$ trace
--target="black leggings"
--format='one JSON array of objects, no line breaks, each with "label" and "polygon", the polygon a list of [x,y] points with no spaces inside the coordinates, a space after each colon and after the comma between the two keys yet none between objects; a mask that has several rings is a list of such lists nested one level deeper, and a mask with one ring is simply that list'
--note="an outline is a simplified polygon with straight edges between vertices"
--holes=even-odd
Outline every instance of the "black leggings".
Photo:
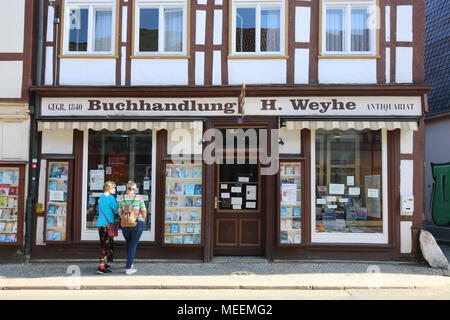
[{"label": "black leggings", "polygon": [[105,263],[109,263],[113,261],[113,249],[114,237],[110,237],[108,234],[108,226],[98,227],[99,232],[100,242],[101,247],[100,264],[104,262]]}]

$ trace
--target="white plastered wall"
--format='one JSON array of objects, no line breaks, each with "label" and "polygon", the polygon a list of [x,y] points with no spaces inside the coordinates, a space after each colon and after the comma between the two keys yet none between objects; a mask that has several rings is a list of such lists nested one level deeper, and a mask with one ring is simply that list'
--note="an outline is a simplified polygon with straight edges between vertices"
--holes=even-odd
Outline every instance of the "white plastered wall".
[{"label": "white plastered wall", "polygon": [[0,61],[0,98],[21,98],[22,92],[23,66],[23,61]]},{"label": "white plastered wall", "polygon": [[370,84],[377,83],[377,59],[319,59],[318,69],[319,83],[344,83],[349,84],[353,83]]},{"label": "white plastered wall", "polygon": [[[413,83],[413,63],[414,59],[413,52],[413,47],[405,47],[396,47],[395,50],[396,59],[395,64],[395,83]],[[413,5],[400,5],[396,7],[397,12],[396,21],[396,41],[403,42],[413,42]]]},{"label": "white plastered wall", "polygon": [[[414,174],[414,164],[413,160],[400,160],[400,196],[413,196]],[[400,253],[411,253],[412,249],[412,230],[411,232],[412,222],[410,221],[400,221]],[[400,143],[400,154],[412,154],[414,150],[413,139],[414,131],[410,130],[401,130]],[[400,202],[398,205],[400,206]]]},{"label": "white plastered wall", "polygon": [[228,61],[229,84],[233,85],[234,84],[282,84],[286,83],[286,60],[284,59],[232,59]]},{"label": "white plastered wall", "polygon": [[131,62],[131,85],[188,85],[188,59],[133,59]]},{"label": "white plastered wall", "polygon": [[69,130],[44,130],[42,133],[42,153],[47,154],[73,154],[73,131]]},{"label": "white plastered wall", "polygon": [[203,146],[201,142],[202,138],[202,129],[174,129],[172,130],[168,130],[167,137],[167,154],[178,154],[181,152],[184,154],[202,154],[202,148]]},{"label": "white plastered wall", "polygon": [[60,85],[115,85],[116,67],[116,59],[91,59],[87,58],[83,59],[75,59],[65,58],[60,60]]},{"label": "white plastered wall", "polygon": [[23,53],[24,38],[25,4],[25,0],[13,0],[7,1],[5,0],[1,2],[0,17],[0,38],[0,53]]},{"label": "white plastered wall", "polygon": [[0,160],[9,161],[28,161],[29,155],[29,122],[24,120],[20,121],[2,120],[0,114]]},{"label": "white plastered wall", "polygon": [[283,126],[280,130],[280,135],[279,135],[282,139],[284,143],[283,145],[279,144],[279,154],[300,154],[301,152],[301,140],[300,131],[298,130],[287,130],[287,128]]}]

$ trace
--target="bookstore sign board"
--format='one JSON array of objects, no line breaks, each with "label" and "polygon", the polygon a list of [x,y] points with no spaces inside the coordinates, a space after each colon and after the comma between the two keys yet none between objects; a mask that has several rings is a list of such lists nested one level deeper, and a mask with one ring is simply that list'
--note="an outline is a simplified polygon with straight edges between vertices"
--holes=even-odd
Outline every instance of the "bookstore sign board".
[{"label": "bookstore sign board", "polygon": [[[42,98],[41,113],[42,117],[111,117],[182,116],[234,116],[239,115],[238,108],[238,98],[231,97],[225,98],[216,97],[208,98],[101,98],[95,97],[89,98],[63,98],[49,97]],[[420,96],[412,97],[389,96],[331,97],[249,97],[245,98],[243,113],[247,116],[357,116],[378,117],[382,116],[409,117],[422,115],[422,105]]]},{"label": "bookstore sign board", "polygon": [[363,116],[372,117],[393,116],[398,117],[409,116],[421,116],[422,112],[421,97],[391,97],[383,96],[353,97],[349,96],[343,97],[276,97],[254,98],[246,98],[245,103],[245,115],[261,115],[284,116]]}]

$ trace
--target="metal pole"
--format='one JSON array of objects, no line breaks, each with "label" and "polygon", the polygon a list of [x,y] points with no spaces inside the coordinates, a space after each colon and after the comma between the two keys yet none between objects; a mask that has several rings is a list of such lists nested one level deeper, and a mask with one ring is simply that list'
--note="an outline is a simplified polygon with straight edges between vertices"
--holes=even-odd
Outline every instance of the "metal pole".
[{"label": "metal pole", "polygon": [[[39,116],[40,103],[40,99],[39,95],[35,95],[34,113],[30,119],[30,130],[31,160],[30,177],[29,192],[27,197],[25,219],[25,262],[29,262],[31,257],[31,253],[33,218],[33,205],[36,193],[37,160],[38,148],[37,150],[38,145],[37,124],[36,120]],[[44,0],[39,0],[38,36],[37,56],[36,67],[36,84],[41,86],[42,70],[43,46],[43,33],[44,27],[43,23],[44,11]]]}]

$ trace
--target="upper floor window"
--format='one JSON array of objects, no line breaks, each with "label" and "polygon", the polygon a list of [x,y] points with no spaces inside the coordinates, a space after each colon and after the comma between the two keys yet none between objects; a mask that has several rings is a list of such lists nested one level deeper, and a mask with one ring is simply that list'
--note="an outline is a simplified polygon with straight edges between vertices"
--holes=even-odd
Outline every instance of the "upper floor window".
[{"label": "upper floor window", "polygon": [[64,26],[63,30],[64,34],[63,49],[63,54],[74,55],[113,55],[115,50],[115,39],[116,9],[114,1],[66,1],[64,9]]},{"label": "upper floor window", "polygon": [[149,1],[142,0],[136,2],[135,20],[134,53],[136,56],[167,55],[186,55],[187,49],[187,8],[186,1],[167,1],[163,2]]},{"label": "upper floor window", "polygon": [[284,1],[248,1],[234,0],[232,3],[232,27],[231,34],[232,40],[231,55],[238,56],[252,55],[256,54],[261,55],[285,55],[285,16],[286,10]]},{"label": "upper floor window", "polygon": [[367,1],[350,1],[342,2],[327,0],[322,4],[322,55],[375,55],[377,51],[377,16],[376,5],[373,0]]}]

